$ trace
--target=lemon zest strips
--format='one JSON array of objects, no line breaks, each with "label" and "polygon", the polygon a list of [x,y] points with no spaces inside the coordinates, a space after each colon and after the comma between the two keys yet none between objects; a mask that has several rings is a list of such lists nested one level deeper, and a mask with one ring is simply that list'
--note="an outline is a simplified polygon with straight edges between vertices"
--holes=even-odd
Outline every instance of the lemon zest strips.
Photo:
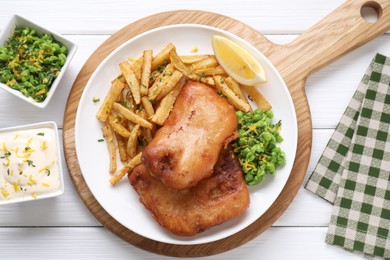
[{"label": "lemon zest strips", "polygon": [[18,154],[19,152],[19,147],[17,147],[13,150],[18,158],[28,158],[34,151],[35,153],[35,150],[30,148],[31,149],[27,149],[26,151],[26,148],[23,152],[23,155]]},{"label": "lemon zest strips", "polygon": [[46,141],[43,141],[41,146],[39,147],[43,150],[45,149],[48,148],[47,143],[46,145]]},{"label": "lemon zest strips", "polygon": [[48,170],[50,166],[48,165],[46,165],[46,166],[39,170],[38,172],[41,173],[46,170]]},{"label": "lemon zest strips", "polygon": [[[37,182],[37,180],[33,179],[32,175],[30,175],[29,178],[29,183],[34,184],[38,183]],[[31,184],[30,186],[32,186]]]},{"label": "lemon zest strips", "polygon": [[2,188],[1,191],[2,196],[6,199],[9,199],[9,194],[5,188]]},{"label": "lemon zest strips", "polygon": [[20,192],[20,189],[17,183],[17,182],[14,181],[13,183],[13,187],[15,192]]}]

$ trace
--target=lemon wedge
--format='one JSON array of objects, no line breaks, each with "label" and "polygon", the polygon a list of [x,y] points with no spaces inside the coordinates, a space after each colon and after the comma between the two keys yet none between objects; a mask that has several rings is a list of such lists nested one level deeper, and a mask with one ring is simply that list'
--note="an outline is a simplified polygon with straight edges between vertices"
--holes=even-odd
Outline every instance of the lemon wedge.
[{"label": "lemon wedge", "polygon": [[266,82],[266,74],[264,69],[260,63],[246,50],[242,47],[236,43],[222,36],[216,35],[212,35],[212,46],[217,60],[224,70],[234,79],[239,83],[243,85],[250,86]]}]

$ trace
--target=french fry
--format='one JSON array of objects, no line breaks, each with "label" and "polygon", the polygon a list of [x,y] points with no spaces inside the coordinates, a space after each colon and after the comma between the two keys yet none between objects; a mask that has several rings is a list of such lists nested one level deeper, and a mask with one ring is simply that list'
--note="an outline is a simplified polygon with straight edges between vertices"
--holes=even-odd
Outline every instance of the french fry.
[{"label": "french fry", "polygon": [[161,72],[157,70],[155,70],[151,73],[149,81],[149,86],[153,84],[157,78],[161,75]]},{"label": "french fry", "polygon": [[214,76],[214,80],[216,88],[219,91],[225,96],[227,97],[227,101],[237,109],[242,111],[245,112],[249,112],[251,108],[250,105],[236,95],[227,85],[223,77],[219,76]]},{"label": "french fry", "polygon": [[173,90],[161,100],[159,106],[156,111],[154,115],[151,117],[151,121],[159,125],[163,125],[172,109],[177,97],[181,90],[183,86],[183,83],[179,81]]},{"label": "french fry", "polygon": [[143,128],[141,130],[141,141],[143,146],[146,147],[153,138],[153,134],[151,129]]},{"label": "french fry", "polygon": [[138,81],[140,81],[141,77],[142,68],[143,62],[143,57],[140,57],[140,58],[134,61],[134,59],[130,59],[129,57],[128,61],[130,62],[130,67],[131,69],[134,73]]},{"label": "french fry", "polygon": [[116,160],[116,147],[114,137],[114,132],[110,125],[109,124],[105,124],[102,128],[103,135],[106,141],[108,148],[110,160],[110,164],[109,171],[110,173],[114,173],[116,170],[117,165]]},{"label": "french fry", "polygon": [[[140,135],[138,138],[138,140],[140,140],[144,148],[152,139],[156,129],[154,124],[153,129],[143,128],[140,129]],[[140,111],[137,114],[145,119],[149,118],[147,114],[146,109],[144,109]]]},{"label": "french fry", "polygon": [[153,128],[153,125],[149,122],[143,118],[131,111],[125,107],[118,103],[114,102],[112,106],[112,108],[122,115],[128,120],[143,127],[151,129]]},{"label": "french fry", "polygon": [[195,73],[182,62],[175,49],[174,49],[170,51],[170,56],[171,62],[177,70],[178,70],[184,75],[192,80],[201,82],[206,84],[210,86],[214,86],[215,84],[213,78],[209,77],[200,76]]},{"label": "french fry", "polygon": [[[122,92],[123,100],[123,105],[132,111],[134,111],[134,110],[136,106],[135,102],[132,96],[130,89],[128,87],[125,87]],[[125,85],[127,86],[127,84]]]},{"label": "french fry", "polygon": [[106,122],[112,108],[112,105],[121,92],[125,85],[119,80],[116,78],[113,82],[111,87],[103,102],[96,115],[97,119],[102,122]]},{"label": "french fry", "polygon": [[149,98],[145,96],[141,98],[141,101],[144,108],[146,112],[146,114],[148,118],[152,116],[154,113],[154,109],[153,105],[149,99],[147,99]]},{"label": "french fry", "polygon": [[123,168],[118,171],[110,180],[111,185],[115,185],[116,184],[124,177],[126,173],[130,173],[135,167],[136,166],[141,163],[141,161],[142,153],[140,152],[133,158],[123,166]]},{"label": "french fry", "polygon": [[200,77],[199,81],[211,87],[215,87],[215,83],[213,77]]},{"label": "french fry", "polygon": [[254,87],[245,86],[241,86],[245,92],[249,93],[248,94],[253,100],[257,105],[259,109],[265,112],[266,111],[272,108],[271,104],[267,101],[265,97]]},{"label": "french fry", "polygon": [[148,121],[148,119],[145,109],[138,109],[136,112],[137,115]]},{"label": "french fry", "polygon": [[136,124],[130,121],[127,121],[127,126],[129,130],[133,129],[134,128]]},{"label": "french fry", "polygon": [[117,118],[111,114],[110,114],[108,118],[108,122],[111,127],[114,131],[116,133],[126,138],[128,138],[130,136],[130,132],[123,126],[122,127],[121,122],[118,122]]},{"label": "french fry", "polygon": [[196,74],[182,62],[175,49],[173,49],[169,52],[171,63],[174,67],[187,77],[195,81],[199,81],[199,76]]},{"label": "french fry", "polygon": [[132,130],[127,142],[126,151],[127,154],[130,159],[131,159],[136,155],[138,146],[138,138],[140,134],[140,125],[136,125]]},{"label": "french fry", "polygon": [[162,87],[161,91],[158,91],[159,93],[155,99],[157,101],[161,100],[161,99],[174,89],[174,88],[178,82],[179,82],[183,75],[182,73],[176,70],[171,74],[173,75],[168,76],[168,78],[165,85]]},{"label": "french fry", "polygon": [[209,76],[222,75],[226,75],[226,73],[224,69],[220,66],[216,66],[218,67],[214,67],[199,69],[193,71],[198,75]]},{"label": "french fry", "polygon": [[126,61],[119,64],[119,65],[122,72],[130,89],[135,102],[137,105],[140,104],[140,98],[141,100],[140,93],[140,89],[138,81],[135,74],[131,68],[130,64]]},{"label": "french fry", "polygon": [[192,64],[191,67],[191,68],[193,71],[202,69],[209,68],[217,67],[218,63],[217,59],[213,56],[210,56],[206,58]]},{"label": "french fry", "polygon": [[179,56],[183,63],[187,65],[190,64],[192,64],[199,61],[209,57],[213,55],[209,55],[205,54],[203,55],[185,55]]},{"label": "french fry", "polygon": [[153,59],[152,63],[151,70],[152,71],[156,70],[158,67],[164,64],[164,62],[168,62],[170,61],[170,57],[169,52],[173,49],[175,49],[175,46],[171,43],[170,43],[164,47]]},{"label": "french fry", "polygon": [[169,81],[170,78],[169,75],[173,74],[174,68],[173,64],[168,64],[163,71],[154,82],[152,86],[150,87],[148,92],[148,96],[150,100],[155,100],[156,98],[164,87]]},{"label": "french fry", "polygon": [[118,75],[114,80],[113,79],[111,83],[112,83],[116,80],[118,80],[124,84],[128,85],[127,84],[126,81],[123,75],[124,74],[122,74]]},{"label": "french fry", "polygon": [[126,162],[127,161],[126,146],[124,137],[116,133],[116,135],[115,135],[117,143],[119,155],[122,162]]},{"label": "french fry", "polygon": [[241,88],[238,82],[237,82],[232,78],[230,76],[226,78],[225,77],[225,81],[228,87],[239,97],[244,100],[246,100],[246,97]]},{"label": "french fry", "polygon": [[141,78],[140,91],[141,96],[144,96],[148,94],[148,90],[151,72],[151,66],[153,57],[153,53],[152,50],[145,50],[143,53],[143,61]]}]

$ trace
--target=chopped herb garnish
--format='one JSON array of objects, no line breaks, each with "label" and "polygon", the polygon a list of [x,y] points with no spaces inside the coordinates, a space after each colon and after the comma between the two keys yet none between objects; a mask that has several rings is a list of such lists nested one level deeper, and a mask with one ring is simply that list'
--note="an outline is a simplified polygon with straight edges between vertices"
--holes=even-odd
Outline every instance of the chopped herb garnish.
[{"label": "chopped herb garnish", "polygon": [[[161,64],[157,66],[157,71],[161,73],[163,72],[166,66],[166,65],[161,65]],[[165,64],[165,60],[164,59],[164,64]]]},{"label": "chopped herb garnish", "polygon": [[132,96],[131,97],[131,92],[130,91],[126,93],[126,98],[127,100],[131,100]]},{"label": "chopped herb garnish", "polygon": [[37,133],[37,135],[42,136],[46,135],[42,132],[38,132],[40,133]]},{"label": "chopped herb garnish", "polygon": [[93,101],[94,103],[98,103],[100,100],[100,98],[93,97]]},{"label": "chopped herb garnish", "polygon": [[8,151],[6,152],[5,152],[3,156],[0,157],[2,159],[7,158],[12,154],[10,153],[12,152]]},{"label": "chopped herb garnish", "polygon": [[31,160],[26,160],[26,161],[28,164],[28,166],[36,167],[33,163],[33,161]]},{"label": "chopped herb garnish", "polygon": [[29,146],[25,147],[25,151],[31,150],[31,147],[27,147]]},{"label": "chopped herb garnish", "polygon": [[200,75],[199,80],[201,83],[203,81],[205,77],[205,73],[203,71]]},{"label": "chopped herb garnish", "polygon": [[10,172],[8,167],[7,172],[7,174],[10,175]]},{"label": "chopped herb garnish", "polygon": [[22,175],[23,173],[23,171],[21,171],[20,170],[19,175]]},{"label": "chopped herb garnish", "polygon": [[251,96],[249,95],[248,94],[248,99],[253,102],[253,100]]},{"label": "chopped herb garnish", "polygon": [[226,96],[220,91],[218,91],[218,95],[224,98],[226,98]]},{"label": "chopped herb garnish", "polygon": [[100,142],[104,142],[104,139],[99,139],[96,141]]},{"label": "chopped herb garnish", "polygon": [[47,176],[50,176],[50,170],[49,169],[45,169]]}]

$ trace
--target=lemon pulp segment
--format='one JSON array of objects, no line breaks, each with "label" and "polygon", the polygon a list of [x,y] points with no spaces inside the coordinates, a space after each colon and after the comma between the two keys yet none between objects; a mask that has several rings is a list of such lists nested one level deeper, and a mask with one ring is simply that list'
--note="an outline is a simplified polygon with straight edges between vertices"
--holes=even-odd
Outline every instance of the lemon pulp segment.
[{"label": "lemon pulp segment", "polygon": [[259,62],[249,53],[239,45],[224,37],[216,35],[215,34],[212,38],[213,49],[217,59],[220,64],[230,76],[240,83],[244,85],[252,86],[256,84],[266,82],[266,77],[265,72],[263,68]]}]

